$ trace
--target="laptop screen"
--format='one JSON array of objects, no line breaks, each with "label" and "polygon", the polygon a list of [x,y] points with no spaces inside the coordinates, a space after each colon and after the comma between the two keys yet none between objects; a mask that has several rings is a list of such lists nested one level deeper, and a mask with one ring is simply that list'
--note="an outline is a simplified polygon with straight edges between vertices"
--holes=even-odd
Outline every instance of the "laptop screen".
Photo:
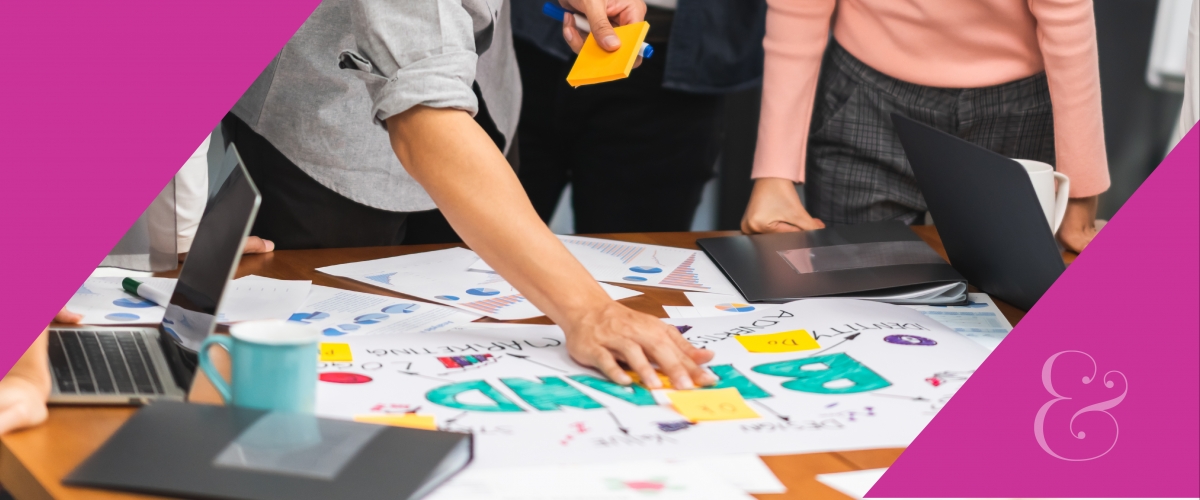
[{"label": "laptop screen", "polygon": [[165,312],[162,329],[188,350],[196,351],[207,336],[213,332],[219,319],[216,314],[226,287],[233,277],[261,199],[258,191],[247,173],[233,144],[229,144],[223,159],[223,170],[231,170],[229,175],[213,198],[209,200],[196,232],[191,249],[180,272],[177,284]]}]

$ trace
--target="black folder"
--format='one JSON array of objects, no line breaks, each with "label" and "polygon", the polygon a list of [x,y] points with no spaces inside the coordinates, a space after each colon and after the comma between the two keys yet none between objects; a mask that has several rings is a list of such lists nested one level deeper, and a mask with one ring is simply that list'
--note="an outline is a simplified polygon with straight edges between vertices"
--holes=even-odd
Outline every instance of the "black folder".
[{"label": "black folder", "polygon": [[401,428],[249,409],[160,401],[140,409],[98,450],[66,477],[63,484],[141,493],[192,498],[327,500],[333,498],[421,498],[468,464],[472,456],[472,437],[468,434]]},{"label": "black folder", "polygon": [[697,243],[734,284],[749,302],[781,303],[799,299],[825,297],[858,298],[900,304],[961,305],[967,302],[966,280],[906,225],[897,221],[885,221],[799,232],[700,239]]}]

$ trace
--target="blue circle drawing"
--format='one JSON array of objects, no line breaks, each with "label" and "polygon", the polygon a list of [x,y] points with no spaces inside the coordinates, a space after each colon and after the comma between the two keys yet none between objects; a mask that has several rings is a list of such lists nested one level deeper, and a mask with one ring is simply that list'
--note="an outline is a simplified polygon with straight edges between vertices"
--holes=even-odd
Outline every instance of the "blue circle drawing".
[{"label": "blue circle drawing", "polygon": [[381,310],[383,313],[398,314],[406,314],[415,312],[420,308],[419,304],[411,303],[402,303],[385,307]]},{"label": "blue circle drawing", "polygon": [[459,297],[450,295],[438,295],[440,296],[435,296],[435,299],[449,301],[456,301],[460,300]]},{"label": "blue circle drawing", "polygon": [[134,321],[140,319],[140,316],[130,313],[121,312],[106,314],[105,318],[112,321]]},{"label": "blue circle drawing", "polygon": [[471,295],[482,296],[492,296],[499,295],[500,291],[494,289],[486,288],[473,288],[468,290],[465,292]]},{"label": "blue circle drawing", "polygon": [[647,278],[639,276],[627,276],[623,278],[623,279],[627,281],[638,282],[643,282],[647,281]]},{"label": "blue circle drawing", "polygon": [[647,266],[636,266],[630,268],[630,270],[637,273],[650,274],[662,273],[662,269],[657,267]]},{"label": "blue circle drawing", "polygon": [[119,298],[113,301],[113,304],[120,307],[131,308],[148,308],[158,305],[148,300],[132,298]]},{"label": "blue circle drawing", "polygon": [[934,340],[923,337],[911,335],[890,335],[883,338],[883,340],[890,343],[902,345],[909,345],[930,346],[938,344]]},{"label": "blue circle drawing", "polygon": [[375,324],[380,322],[390,317],[386,314],[374,313],[369,313],[355,318],[354,322],[360,324]]},{"label": "blue circle drawing", "polygon": [[347,333],[334,328],[327,328],[322,331],[323,335],[328,336],[339,336],[344,335]]},{"label": "blue circle drawing", "polygon": [[353,331],[359,329],[360,327],[359,325],[351,324],[343,324],[337,326],[343,330],[348,331]]}]

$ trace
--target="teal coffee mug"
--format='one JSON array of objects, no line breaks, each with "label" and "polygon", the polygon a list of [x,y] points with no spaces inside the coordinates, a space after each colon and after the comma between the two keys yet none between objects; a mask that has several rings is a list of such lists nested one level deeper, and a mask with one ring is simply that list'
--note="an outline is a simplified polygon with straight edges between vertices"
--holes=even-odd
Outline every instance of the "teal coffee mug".
[{"label": "teal coffee mug", "polygon": [[[199,365],[226,403],[249,408],[287,412],[310,413],[314,411],[319,353],[319,331],[308,325],[280,320],[245,321],[230,327],[231,336],[211,335],[205,340],[199,351]],[[219,344],[227,350],[232,358],[231,383],[227,383],[212,364],[209,352],[213,344]]]}]

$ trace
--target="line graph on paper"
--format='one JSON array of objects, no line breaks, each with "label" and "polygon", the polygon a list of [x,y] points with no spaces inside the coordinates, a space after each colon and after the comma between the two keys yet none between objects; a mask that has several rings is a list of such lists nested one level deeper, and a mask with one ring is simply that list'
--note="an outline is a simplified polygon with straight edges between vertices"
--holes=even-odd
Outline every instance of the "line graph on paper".
[{"label": "line graph on paper", "polygon": [[591,239],[573,238],[565,237],[560,239],[566,244],[579,246],[593,250],[601,254],[615,258],[623,263],[628,264],[644,252],[647,248],[641,245],[629,244],[612,241]]}]

